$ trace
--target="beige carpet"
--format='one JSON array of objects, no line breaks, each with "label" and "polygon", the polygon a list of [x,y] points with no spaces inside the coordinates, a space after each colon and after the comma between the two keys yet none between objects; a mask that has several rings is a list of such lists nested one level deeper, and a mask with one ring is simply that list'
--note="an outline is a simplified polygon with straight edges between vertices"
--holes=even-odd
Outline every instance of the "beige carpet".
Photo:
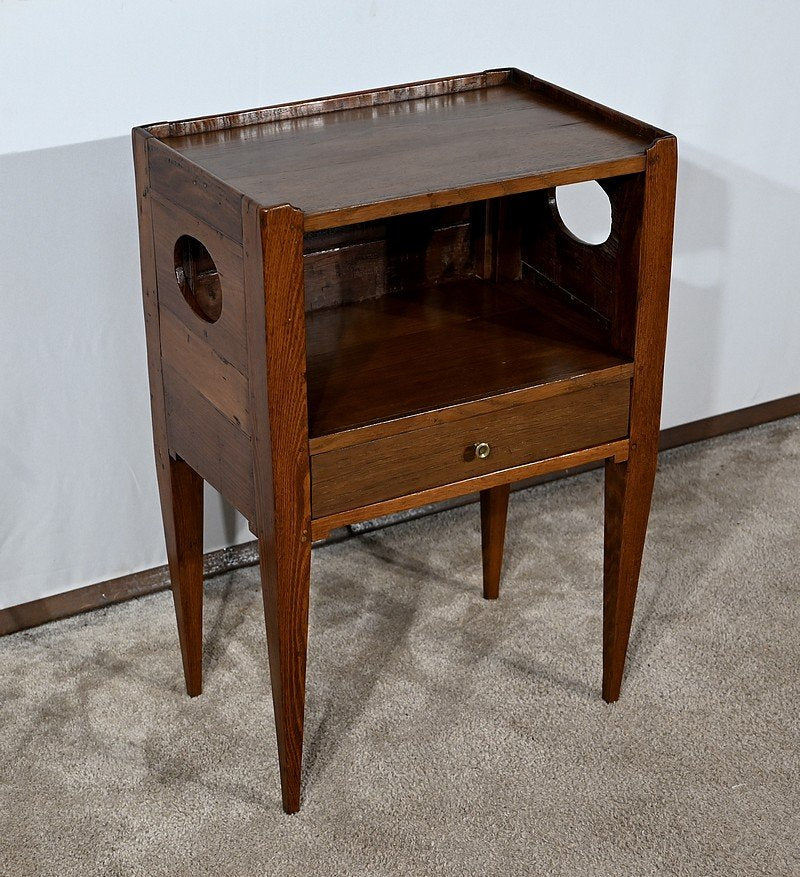
[{"label": "beige carpet", "polygon": [[497,604],[481,600],[478,509],[467,507],[364,536],[314,552],[303,810],[292,818],[280,811],[276,754],[256,569],[248,569],[207,582],[206,693],[193,701],[184,696],[170,594],[164,593],[0,640],[0,872],[4,875],[570,875],[800,875],[798,733],[800,650],[800,420],[794,419],[668,453],[662,457],[623,696],[613,708],[600,701],[601,478],[596,472],[512,496],[503,592]]}]

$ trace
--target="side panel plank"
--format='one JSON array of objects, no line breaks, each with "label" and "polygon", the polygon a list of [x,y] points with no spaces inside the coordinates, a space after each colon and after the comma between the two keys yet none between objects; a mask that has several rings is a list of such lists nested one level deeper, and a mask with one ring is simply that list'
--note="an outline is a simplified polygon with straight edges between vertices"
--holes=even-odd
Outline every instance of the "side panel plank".
[{"label": "side panel plank", "polygon": [[[152,201],[153,220],[159,232],[155,241],[155,257],[160,307],[168,309],[243,374],[247,373],[247,357],[243,279],[242,248],[223,235],[199,221],[192,214],[169,201],[156,197]],[[182,294],[176,278],[175,265],[175,243],[182,235],[189,235],[205,246],[213,260],[219,274],[222,296],[222,308],[219,318],[213,323],[207,322],[194,313]]]},{"label": "side panel plank", "polygon": [[251,521],[255,519],[255,505],[251,473],[251,450],[249,437],[213,405],[209,400],[170,365],[166,362],[162,368],[168,417],[168,434],[170,451],[187,462],[240,512]]},{"label": "side panel plank", "polygon": [[196,334],[167,309],[160,311],[163,356],[164,362],[172,366],[179,374],[190,376],[193,384],[209,401],[245,433],[250,434],[249,403],[249,392],[246,378],[226,360],[215,351],[208,342]]},{"label": "side panel plank", "polygon": [[176,203],[191,206],[192,211],[198,219],[211,226],[237,243],[242,243],[241,195],[235,190],[184,158],[177,152],[159,141],[154,140],[150,155],[151,183],[155,191]]}]

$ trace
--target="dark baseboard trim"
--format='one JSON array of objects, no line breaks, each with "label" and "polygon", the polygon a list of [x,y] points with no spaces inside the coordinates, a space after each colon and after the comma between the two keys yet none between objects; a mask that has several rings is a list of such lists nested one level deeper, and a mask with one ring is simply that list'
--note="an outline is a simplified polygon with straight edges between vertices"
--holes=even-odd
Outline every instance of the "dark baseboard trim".
[{"label": "dark baseboard trim", "polygon": [[[169,588],[170,582],[168,567],[164,565],[14,606],[0,610],[0,636],[37,626],[56,620],[104,607]],[[210,577],[258,562],[258,549],[255,540],[242,544],[207,553],[204,558],[204,576]]]},{"label": "dark baseboard trim", "polygon": [[[169,588],[169,572],[165,565],[0,610],[0,636],[31,628],[45,623],[103,607]],[[660,449],[665,450],[734,432],[800,413],[800,393],[772,401],[663,430],[660,437]],[[210,577],[258,563],[257,542],[250,542],[206,554],[204,564],[205,576]],[[477,496],[469,496],[373,522],[366,522],[344,531],[336,531],[327,542],[339,541],[349,536],[376,530],[399,522],[476,501]],[[598,467],[594,464],[519,483],[517,490]]]},{"label": "dark baseboard trim", "polygon": [[661,451],[734,432],[795,415],[800,414],[800,393],[789,396],[670,428],[661,431],[659,446]]}]

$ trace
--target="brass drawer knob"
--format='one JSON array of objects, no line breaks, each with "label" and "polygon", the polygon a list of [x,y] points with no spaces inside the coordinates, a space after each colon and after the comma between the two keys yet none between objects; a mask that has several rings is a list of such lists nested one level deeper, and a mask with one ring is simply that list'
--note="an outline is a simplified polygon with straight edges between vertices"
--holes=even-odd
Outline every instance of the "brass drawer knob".
[{"label": "brass drawer knob", "polygon": [[475,444],[475,454],[476,458],[480,459],[484,459],[488,458],[491,452],[490,445],[486,442],[479,442]]}]

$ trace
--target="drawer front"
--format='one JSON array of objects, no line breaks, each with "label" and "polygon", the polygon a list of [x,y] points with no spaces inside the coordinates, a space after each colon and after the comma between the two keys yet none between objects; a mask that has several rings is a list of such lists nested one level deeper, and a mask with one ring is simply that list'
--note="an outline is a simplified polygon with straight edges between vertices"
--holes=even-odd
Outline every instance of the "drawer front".
[{"label": "drawer front", "polygon": [[[630,380],[615,382],[383,438],[311,456],[312,494],[312,516],[317,518],[443,485],[572,452],[626,437],[628,432]],[[475,455],[475,447],[479,442],[489,444],[490,452],[484,460]]]}]

